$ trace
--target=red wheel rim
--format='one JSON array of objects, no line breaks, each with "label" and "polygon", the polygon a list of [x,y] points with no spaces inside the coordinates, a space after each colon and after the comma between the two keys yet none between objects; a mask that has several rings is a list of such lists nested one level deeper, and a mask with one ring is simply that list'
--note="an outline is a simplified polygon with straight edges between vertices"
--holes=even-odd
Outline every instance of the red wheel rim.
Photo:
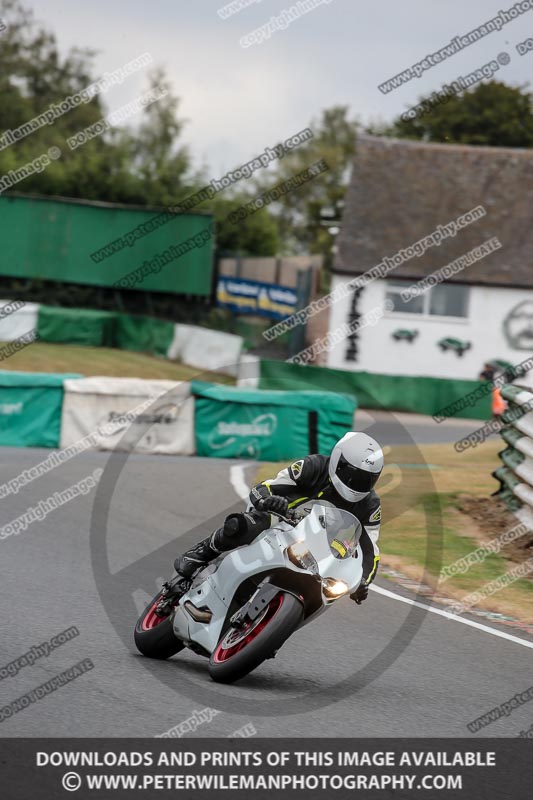
[{"label": "red wheel rim", "polygon": [[[260,634],[278,612],[282,605],[284,596],[280,594],[271,600],[264,614],[260,617],[258,622],[254,621],[252,622],[242,630],[231,629],[218,644],[213,656],[214,663],[222,663],[226,662],[235,655],[242,650]],[[232,635],[237,635],[241,638],[234,644],[230,644]]]},{"label": "red wheel rim", "polygon": [[162,622],[168,618],[166,617],[161,617],[156,614],[155,611],[156,608],[161,599],[161,594],[156,599],[153,604],[149,610],[146,614],[142,622],[142,630],[150,630],[154,628]]}]

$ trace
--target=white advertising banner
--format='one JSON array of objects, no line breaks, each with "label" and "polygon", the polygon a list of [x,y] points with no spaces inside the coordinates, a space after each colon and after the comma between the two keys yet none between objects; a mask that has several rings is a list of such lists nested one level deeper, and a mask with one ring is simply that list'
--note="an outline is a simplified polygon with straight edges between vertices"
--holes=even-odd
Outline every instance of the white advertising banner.
[{"label": "white advertising banner", "polygon": [[65,379],[60,442],[61,448],[70,447],[86,437],[91,436],[91,445],[94,449],[131,451],[148,454],[193,455],[195,451],[194,418],[194,400],[190,395],[190,384],[183,382],[126,378],[91,377],[80,379]]},{"label": "white advertising banner", "polygon": [[243,342],[242,337],[232,334],[185,324],[178,323],[175,327],[174,338],[166,354],[169,359],[178,360],[184,364],[206,370],[219,370],[236,376]]}]

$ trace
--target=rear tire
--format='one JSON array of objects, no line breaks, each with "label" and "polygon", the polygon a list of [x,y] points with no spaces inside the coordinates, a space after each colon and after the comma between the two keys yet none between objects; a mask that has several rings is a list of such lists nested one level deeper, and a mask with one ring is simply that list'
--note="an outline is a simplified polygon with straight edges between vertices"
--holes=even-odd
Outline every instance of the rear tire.
[{"label": "rear tire", "polygon": [[223,683],[232,683],[247,675],[273,654],[291,635],[301,622],[303,615],[303,605],[294,595],[281,591],[271,600],[264,612],[244,630],[232,628],[227,629],[210,657],[208,670],[212,680]]},{"label": "rear tire", "polygon": [[185,645],[177,639],[173,631],[172,616],[160,618],[156,616],[154,610],[161,597],[159,592],[146,607],[136,623],[134,634],[135,644],[140,653],[147,657],[163,660],[172,656],[184,649]]}]

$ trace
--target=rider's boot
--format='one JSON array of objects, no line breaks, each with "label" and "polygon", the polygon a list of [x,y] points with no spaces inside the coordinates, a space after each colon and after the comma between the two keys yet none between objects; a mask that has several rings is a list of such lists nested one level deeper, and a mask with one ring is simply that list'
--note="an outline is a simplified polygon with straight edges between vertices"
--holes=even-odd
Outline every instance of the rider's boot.
[{"label": "rider's boot", "polygon": [[223,552],[225,552],[239,545],[237,534],[242,534],[247,530],[246,526],[251,524],[246,521],[243,514],[234,514],[227,517],[222,528],[217,529],[208,537],[175,559],[174,566],[177,574],[170,580],[164,583],[162,588],[161,599],[155,612],[160,616],[165,616],[169,614],[176,603],[190,588],[194,574]]},{"label": "rider's boot", "polygon": [[205,566],[222,552],[232,548],[233,544],[231,540],[239,530],[239,521],[233,515],[227,518],[223,527],[216,530],[208,537],[197,544],[183,554],[177,557],[174,562],[174,567],[177,573],[183,578],[190,580],[197,571]]}]

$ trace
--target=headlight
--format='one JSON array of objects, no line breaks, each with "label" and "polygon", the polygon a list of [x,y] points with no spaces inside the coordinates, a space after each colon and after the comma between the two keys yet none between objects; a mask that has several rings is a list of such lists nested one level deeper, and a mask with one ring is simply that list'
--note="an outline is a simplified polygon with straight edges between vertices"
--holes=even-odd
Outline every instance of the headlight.
[{"label": "headlight", "polygon": [[290,561],[299,568],[308,570],[314,573],[318,573],[318,565],[316,559],[308,549],[305,542],[298,542],[287,548],[287,554]]},{"label": "headlight", "polygon": [[324,593],[327,597],[332,599],[340,597],[348,592],[349,588],[345,581],[329,578],[324,580],[322,584]]}]

